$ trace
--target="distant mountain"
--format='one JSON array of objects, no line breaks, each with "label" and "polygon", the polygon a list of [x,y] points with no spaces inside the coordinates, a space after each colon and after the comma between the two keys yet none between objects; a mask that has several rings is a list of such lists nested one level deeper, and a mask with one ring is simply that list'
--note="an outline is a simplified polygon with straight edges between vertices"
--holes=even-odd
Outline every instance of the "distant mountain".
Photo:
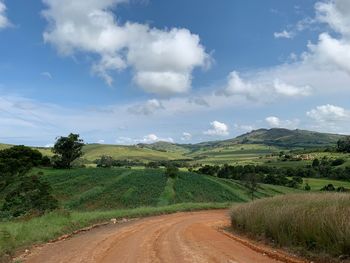
[{"label": "distant mountain", "polygon": [[[231,139],[219,141],[211,141],[194,144],[179,144],[161,141],[150,144],[139,144],[130,146],[120,145],[86,144],[83,149],[85,159],[94,160],[103,155],[110,155],[118,159],[156,160],[177,159],[182,159],[202,151],[218,150],[232,146],[237,146],[247,144],[256,144],[286,148],[315,148],[320,147],[335,146],[338,140],[344,137],[344,135],[316,132],[304,130],[292,130],[280,128],[274,128],[270,129],[258,129]],[[53,155],[50,148],[34,147],[46,155]],[[12,145],[0,144],[0,150],[11,146]]]},{"label": "distant mountain", "polygon": [[285,147],[289,148],[300,147],[306,148],[311,147],[316,147],[335,146],[338,140],[344,137],[344,135],[325,133],[303,130],[295,129],[297,130],[292,130],[281,128],[273,128],[271,129],[262,129],[254,130],[248,133],[239,136],[233,139],[219,142],[219,144],[228,144],[232,143],[237,144],[262,144],[274,146]]},{"label": "distant mountain", "polygon": [[295,129],[297,130],[292,130],[281,128],[273,128],[271,129],[261,129],[255,130],[228,140],[203,142],[195,144],[177,144],[166,142],[158,142],[151,144],[139,144],[138,146],[160,151],[173,152],[180,152],[184,153],[189,152],[193,152],[199,150],[210,149],[222,147],[228,147],[233,145],[246,144],[261,144],[289,148],[311,148],[320,147],[335,146],[338,140],[344,137],[344,135],[325,133]]}]

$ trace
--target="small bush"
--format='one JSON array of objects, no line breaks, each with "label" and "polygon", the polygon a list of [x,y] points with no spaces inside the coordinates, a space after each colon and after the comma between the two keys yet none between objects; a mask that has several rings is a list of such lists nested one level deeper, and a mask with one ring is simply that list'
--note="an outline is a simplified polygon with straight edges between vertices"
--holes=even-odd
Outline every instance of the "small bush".
[{"label": "small bush", "polygon": [[177,177],[179,169],[176,166],[170,165],[166,167],[165,175],[168,177],[175,178]]},{"label": "small bush", "polygon": [[341,165],[345,163],[345,160],[343,159],[338,158],[338,159],[333,160],[331,163],[332,166],[337,166]]},{"label": "small bush", "polygon": [[3,213],[2,216],[6,215],[9,217],[17,217],[26,215],[31,214],[41,214],[47,211],[50,211],[58,207],[58,201],[52,197],[51,193],[51,188],[49,184],[41,181],[37,176],[25,176],[20,178],[18,183],[15,185],[14,189],[7,194],[5,198],[5,201],[1,209]]}]

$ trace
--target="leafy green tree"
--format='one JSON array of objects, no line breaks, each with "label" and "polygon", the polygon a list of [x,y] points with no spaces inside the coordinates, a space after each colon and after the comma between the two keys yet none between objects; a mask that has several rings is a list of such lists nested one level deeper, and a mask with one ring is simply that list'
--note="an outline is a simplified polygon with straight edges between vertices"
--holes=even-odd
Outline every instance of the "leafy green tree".
[{"label": "leafy green tree", "polygon": [[309,184],[307,182],[304,188],[304,190],[309,191],[311,190],[311,188]]},{"label": "leafy green tree", "polygon": [[114,165],[114,161],[112,157],[111,156],[103,155],[97,162],[97,167],[108,168],[112,167]]},{"label": "leafy green tree", "polygon": [[313,160],[312,165],[313,168],[317,168],[321,165],[320,164],[319,158],[318,160],[317,158]]},{"label": "leafy green tree", "polygon": [[16,160],[18,161],[20,166],[26,166],[30,168],[31,167],[41,165],[43,161],[43,157],[41,153],[37,150],[26,146],[20,145],[19,146],[15,146],[0,151],[0,160]]},{"label": "leafy green tree", "polygon": [[350,153],[350,136],[348,136],[343,139],[338,140],[337,145],[337,150],[340,152]]},{"label": "leafy green tree", "polygon": [[24,176],[19,178],[18,182],[14,184],[13,189],[5,197],[5,201],[1,209],[2,213],[6,214],[10,217],[16,217],[21,216],[27,214],[41,214],[47,211],[50,211],[58,207],[58,202],[51,194],[51,188],[49,184],[40,180],[38,176]]},{"label": "leafy green tree", "polygon": [[56,155],[53,157],[53,161],[56,167],[61,168],[71,168],[71,163],[76,159],[82,156],[82,148],[84,144],[83,140],[79,138],[79,134],[75,134],[71,133],[66,137],[60,137],[57,139],[55,144],[52,150]]},{"label": "leafy green tree", "polygon": [[248,189],[249,194],[251,195],[251,199],[254,200],[254,193],[257,192],[258,188],[258,176],[254,173],[250,173],[245,175],[245,185]]},{"label": "leafy green tree", "polygon": [[169,165],[166,167],[165,174],[166,176],[172,178],[176,178],[178,174],[179,169],[175,166],[173,165]]}]

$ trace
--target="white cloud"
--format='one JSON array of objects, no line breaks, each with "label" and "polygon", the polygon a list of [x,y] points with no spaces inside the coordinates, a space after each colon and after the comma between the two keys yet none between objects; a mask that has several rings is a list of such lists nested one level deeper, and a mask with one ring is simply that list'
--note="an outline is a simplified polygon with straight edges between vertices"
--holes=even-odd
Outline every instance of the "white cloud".
[{"label": "white cloud", "polygon": [[153,143],[158,142],[160,141],[173,143],[174,141],[173,139],[169,137],[167,138],[161,138],[159,137],[155,134],[149,134],[145,136],[141,139],[138,139],[134,140],[135,142],[146,143]]},{"label": "white cloud", "polygon": [[101,139],[96,142],[99,144],[104,144],[105,142],[105,140]]},{"label": "white cloud", "polygon": [[183,141],[188,141],[192,139],[192,134],[187,132],[183,132],[181,139]]},{"label": "white cloud", "polygon": [[273,82],[269,80],[259,78],[258,74],[253,76],[252,80],[243,80],[240,76],[238,72],[234,71],[229,74],[227,84],[225,88],[216,93],[218,95],[233,96],[238,95],[242,96],[249,100],[260,101],[264,102],[269,101],[275,100],[279,97],[298,97],[307,96],[311,94],[311,87],[308,85],[300,86],[288,84],[284,82],[276,77]]},{"label": "white cloud", "polygon": [[265,120],[270,127],[273,128],[284,128],[293,129],[297,128],[300,122],[300,120],[299,119],[289,120],[282,120],[279,118],[275,116],[270,116],[266,118],[265,119]]},{"label": "white cloud", "polygon": [[49,72],[41,72],[40,75],[46,78],[51,79],[53,78],[51,73]]},{"label": "white cloud", "polygon": [[284,31],[279,32],[275,32],[274,35],[274,37],[278,39],[278,38],[282,38],[291,39],[294,37],[294,33],[290,31],[282,30]]},{"label": "white cloud", "polygon": [[320,131],[329,132],[349,134],[350,132],[350,111],[342,107],[329,104],[318,106],[317,107],[307,112],[306,114],[310,119],[312,121],[309,121],[311,129]]},{"label": "white cloud", "polygon": [[279,118],[274,116],[269,116],[271,117],[268,117],[265,119],[269,126],[274,127],[280,127],[280,124],[281,122]]},{"label": "white cloud", "polygon": [[305,86],[294,86],[283,82],[278,79],[275,79],[273,85],[274,88],[277,94],[278,94],[289,97],[306,96],[310,95],[311,93],[311,87],[307,85]]},{"label": "white cloud", "polygon": [[6,15],[6,9],[7,9],[5,4],[3,0],[0,0],[0,29],[2,29],[10,26],[11,24]]},{"label": "white cloud", "polygon": [[218,121],[214,121],[210,123],[211,127],[212,128],[204,132],[204,134],[212,136],[225,136],[229,135],[229,129],[227,125],[227,124]]},{"label": "white cloud", "polygon": [[48,7],[43,13],[45,18],[49,21],[49,25],[44,33],[44,41],[53,45],[64,55],[72,55],[78,52],[85,52],[100,55],[100,60],[94,63],[92,70],[101,77],[111,86],[113,79],[111,72],[121,70],[130,67],[134,70],[134,82],[147,92],[163,95],[168,95],[188,92],[191,87],[193,69],[197,67],[207,67],[210,63],[210,57],[201,44],[198,36],[183,28],[177,28],[160,30],[143,24],[128,22],[120,24],[111,10],[124,1],[120,0],[74,0],[43,0]]},{"label": "white cloud", "polygon": [[318,43],[314,44],[311,43],[308,45],[310,52],[305,58],[317,63],[319,66],[328,67],[331,65],[345,71],[350,75],[350,2],[347,0],[330,0],[328,1],[319,2],[315,5],[316,13],[316,21],[327,24],[331,30],[336,33],[336,37],[331,36],[330,32],[324,32],[319,35]]},{"label": "white cloud", "polygon": [[155,99],[152,99],[142,104],[139,104],[129,107],[128,111],[134,114],[149,115],[154,114],[157,110],[164,109],[163,105],[162,104],[159,100]]},{"label": "white cloud", "polygon": [[172,139],[171,137],[165,138],[159,137],[155,134],[149,134],[144,136],[140,139],[138,138],[122,137],[124,136],[119,137],[116,141],[116,143],[121,144],[136,144],[140,143],[151,144],[157,142],[165,142],[174,143],[173,137]]},{"label": "white cloud", "polygon": [[327,104],[325,105],[317,106],[316,108],[311,110],[306,113],[308,117],[309,117],[314,120],[321,123],[332,123],[342,121],[349,120],[350,116],[349,112],[347,111],[343,108],[338,106]]}]

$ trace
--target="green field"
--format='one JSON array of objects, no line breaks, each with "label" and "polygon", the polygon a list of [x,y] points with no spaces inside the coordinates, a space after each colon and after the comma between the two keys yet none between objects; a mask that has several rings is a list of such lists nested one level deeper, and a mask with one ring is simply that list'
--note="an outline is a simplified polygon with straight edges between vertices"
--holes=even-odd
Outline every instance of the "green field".
[{"label": "green field", "polygon": [[[79,168],[67,170],[47,169],[32,169],[31,174],[37,174],[51,185],[53,189],[53,194],[59,201],[61,209],[29,220],[21,220],[0,222],[0,257],[21,248],[37,243],[45,242],[51,239],[97,222],[106,221],[113,217],[134,217],[188,210],[220,208],[228,207],[232,203],[241,204],[252,200],[243,182],[195,174],[182,170],[176,178],[167,178],[164,173],[164,169],[116,168]],[[261,184],[255,194],[255,199],[302,192],[301,190],[279,186]],[[345,186],[350,184],[338,181],[319,179],[307,179],[313,190],[328,183]],[[1,198],[4,193],[0,193]]]},{"label": "green field", "polygon": [[[164,169],[140,169],[118,168],[105,169],[103,168],[77,168],[69,170],[43,169],[35,169],[30,172],[33,174],[41,174],[42,179],[50,183],[53,189],[53,194],[60,202],[61,206],[68,209],[81,210],[100,210],[132,208],[143,206],[153,206],[192,202],[192,203],[223,202],[244,202],[250,199],[247,188],[242,184],[238,182],[196,174],[184,171],[180,171],[178,177],[173,179],[171,178],[167,179],[164,173]],[[285,187],[268,185],[261,185],[257,193],[257,197],[265,197],[298,191],[294,189]]]},{"label": "green field", "polygon": [[303,185],[304,187],[307,182],[310,185],[311,189],[311,191],[320,191],[320,189],[329,184],[333,184],[334,187],[344,187],[348,189],[350,189],[350,182],[348,181],[341,181],[337,180],[325,179],[319,178],[321,179],[311,178],[304,178],[303,180],[304,184]]}]

